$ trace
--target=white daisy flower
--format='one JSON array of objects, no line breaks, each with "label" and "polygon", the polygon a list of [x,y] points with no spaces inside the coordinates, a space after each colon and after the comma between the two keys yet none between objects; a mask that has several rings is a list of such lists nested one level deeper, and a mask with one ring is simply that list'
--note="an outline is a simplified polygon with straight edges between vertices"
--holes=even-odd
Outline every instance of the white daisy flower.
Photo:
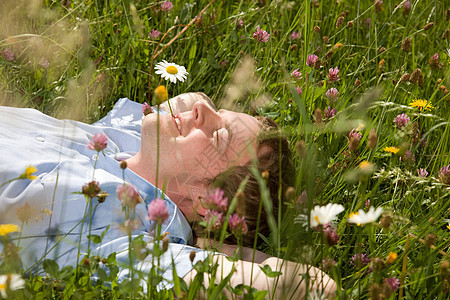
[{"label": "white daisy flower", "polygon": [[14,274],[9,274],[7,275],[0,275],[0,294],[1,294],[3,298],[7,298],[7,294],[6,292],[7,286],[8,286],[10,290],[15,290],[24,288],[25,284],[25,282],[20,275]]},{"label": "white daisy flower", "polygon": [[370,207],[368,212],[363,211],[365,210],[360,209],[356,212],[353,212],[349,215],[348,222],[357,224],[359,226],[362,224],[366,224],[376,222],[376,221],[380,216],[383,212],[383,208],[382,207],[378,207],[375,209],[374,207]]},{"label": "white daisy flower", "polygon": [[[315,206],[311,212],[310,219],[310,226],[315,227],[320,225],[324,225],[331,222],[336,218],[338,214],[345,210],[342,205],[329,203],[325,206],[318,206],[320,205]],[[304,215],[300,215],[295,218],[296,223],[303,223],[307,227],[307,217]]]},{"label": "white daisy flower", "polygon": [[175,83],[176,83],[178,79],[179,81],[184,82],[188,73],[185,68],[185,67],[178,65],[174,63],[168,63],[167,61],[163,60],[163,61],[156,64],[155,68],[156,72],[155,73],[160,75],[166,80],[170,80],[170,82]]}]

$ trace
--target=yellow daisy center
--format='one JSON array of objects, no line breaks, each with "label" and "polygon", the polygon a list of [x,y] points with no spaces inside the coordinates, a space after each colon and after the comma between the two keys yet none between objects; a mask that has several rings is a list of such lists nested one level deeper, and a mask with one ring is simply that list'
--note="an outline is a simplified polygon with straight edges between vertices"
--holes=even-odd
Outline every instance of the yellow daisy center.
[{"label": "yellow daisy center", "polygon": [[320,224],[318,216],[315,216],[314,218],[317,222],[318,223]]},{"label": "yellow daisy center", "polygon": [[6,290],[6,284],[0,284],[0,290],[2,291]]},{"label": "yellow daisy center", "polygon": [[176,74],[178,73],[178,69],[174,66],[168,66],[166,69],[166,71],[170,74]]}]

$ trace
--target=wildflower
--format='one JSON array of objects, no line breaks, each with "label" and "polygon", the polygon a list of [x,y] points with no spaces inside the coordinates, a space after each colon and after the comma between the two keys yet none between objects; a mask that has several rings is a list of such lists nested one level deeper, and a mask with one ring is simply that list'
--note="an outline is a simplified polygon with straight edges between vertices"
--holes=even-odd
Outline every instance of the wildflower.
[{"label": "wildflower", "polygon": [[362,136],[361,134],[353,129],[352,129],[348,136],[349,140],[349,150],[352,152],[354,152],[358,146],[361,138]]},{"label": "wildflower", "polygon": [[396,116],[393,122],[394,122],[399,129],[401,129],[406,126],[410,119],[405,113],[403,113]]},{"label": "wildflower", "polygon": [[161,85],[157,87],[156,87],[154,91],[155,100],[155,104],[158,105],[167,100],[168,98],[168,92],[165,86]]},{"label": "wildflower", "polygon": [[134,187],[128,184],[122,184],[117,187],[116,193],[117,191],[117,198],[122,202],[122,206],[126,206],[134,209],[138,203],[142,202],[142,198]]},{"label": "wildflower", "polygon": [[348,28],[352,28],[354,26],[354,22],[353,21],[349,21],[348,20],[347,25]]},{"label": "wildflower", "polygon": [[93,136],[92,140],[90,140],[87,146],[88,149],[97,151],[98,152],[102,151],[106,148],[107,144],[108,137],[102,132],[100,133],[98,133]]},{"label": "wildflower", "polygon": [[411,9],[411,3],[410,1],[406,1],[403,5],[404,10],[403,11],[403,15],[405,15],[409,14],[409,13]]},{"label": "wildflower", "polygon": [[161,5],[161,10],[164,11],[170,11],[173,7],[173,3],[172,5],[171,1],[163,1]]},{"label": "wildflower", "polygon": [[360,140],[362,136],[361,133],[360,133],[356,131],[354,130],[356,129],[352,129],[349,134],[348,137],[350,139],[357,139],[358,141]]},{"label": "wildflower", "polygon": [[258,26],[256,31],[254,32],[253,37],[256,41],[262,43],[262,42],[267,43],[269,39],[270,35],[264,30],[261,30],[259,26]]},{"label": "wildflower", "polygon": [[206,198],[204,202],[205,207],[212,210],[216,210],[222,212],[226,212],[228,207],[228,198],[224,196],[224,192],[221,188],[217,188],[213,191],[208,193]]},{"label": "wildflower", "polygon": [[389,264],[394,262],[398,256],[396,253],[392,252],[391,251],[388,255],[388,257],[386,259],[386,263],[388,263]]},{"label": "wildflower", "polygon": [[434,108],[429,101],[421,99],[414,99],[413,102],[409,103],[409,106],[414,107],[420,111],[425,110],[430,110],[433,108]]},{"label": "wildflower", "polygon": [[160,75],[166,80],[170,80],[170,82],[175,83],[178,81],[184,82],[188,73],[185,68],[185,67],[178,65],[174,63],[168,63],[167,61],[163,60],[163,61],[156,64],[155,68],[156,72],[155,73]]},{"label": "wildflower", "polygon": [[370,199],[367,199],[365,202],[365,207],[367,210],[370,206]]},{"label": "wildflower", "polygon": [[157,39],[160,35],[161,34],[158,30],[154,29],[150,31],[149,36],[152,39]]},{"label": "wildflower", "polygon": [[334,102],[335,101],[338,99],[338,95],[339,93],[337,89],[333,87],[334,88],[330,88],[326,93],[326,96],[329,100]]},{"label": "wildflower", "polygon": [[365,174],[371,174],[374,169],[374,165],[371,163],[367,161],[362,161],[359,165],[359,169]]},{"label": "wildflower", "polygon": [[429,60],[429,62],[428,62],[432,69],[438,69],[442,68],[442,67],[439,61],[439,57],[438,53],[435,53]]},{"label": "wildflower", "polygon": [[20,179],[26,179],[33,180],[37,178],[37,176],[31,174],[37,172],[37,168],[34,166],[29,165],[29,166],[26,167],[25,172],[20,175],[19,178]]},{"label": "wildflower", "polygon": [[99,193],[101,189],[100,190],[99,183],[96,181],[92,181],[87,184],[82,186],[82,194],[92,199],[93,198]]},{"label": "wildflower", "polygon": [[386,147],[382,149],[386,152],[387,152],[395,154],[399,152],[400,149],[396,147],[390,146],[391,147]]},{"label": "wildflower", "polygon": [[446,184],[450,184],[450,163],[449,165],[442,167],[438,172],[438,178],[442,183]]},{"label": "wildflower", "polygon": [[19,232],[20,231],[20,227],[14,224],[1,224],[0,227],[0,236],[4,236],[9,234],[10,233],[15,232]]},{"label": "wildflower", "polygon": [[360,79],[356,79],[354,83],[354,87],[356,88],[360,86],[361,82]]},{"label": "wildflower", "polygon": [[323,225],[329,223],[334,220],[337,216],[339,214],[344,211],[344,207],[342,206],[343,205],[330,203],[325,206],[318,206],[320,205],[315,206],[311,212],[310,217],[310,225],[311,227],[315,227],[319,225]]},{"label": "wildflower", "polygon": [[316,61],[319,59],[317,55],[311,54],[313,55],[309,55],[307,56],[306,65],[307,65],[311,67],[313,67]]},{"label": "wildflower", "polygon": [[107,196],[109,196],[109,195],[106,191],[102,191],[98,194],[97,195],[97,199],[99,203],[101,203],[105,202]]},{"label": "wildflower", "polygon": [[145,101],[142,105],[142,112],[144,115],[145,116],[151,113],[153,113],[153,110],[151,106],[146,102]]},{"label": "wildflower", "polygon": [[337,29],[338,28],[341,27],[344,23],[344,19],[346,19],[342,16],[340,16],[337,20],[335,25]]},{"label": "wildflower", "polygon": [[420,68],[416,68],[411,74],[410,77],[410,82],[412,83],[416,83],[420,88],[421,86],[422,88],[424,79],[423,80],[423,75]]},{"label": "wildflower", "polygon": [[169,218],[169,216],[168,211],[165,205],[164,200],[157,198],[150,202],[148,206],[148,215],[147,219],[151,221],[153,221],[160,225]]},{"label": "wildflower", "polygon": [[313,30],[317,33],[321,32],[320,31],[320,27],[316,25],[317,26],[314,26]]},{"label": "wildflower", "polygon": [[384,8],[382,7],[383,1],[381,0],[375,0],[375,12],[378,12],[382,10]]},{"label": "wildflower", "polygon": [[9,48],[8,47],[6,48],[1,51],[1,55],[8,61],[14,61],[15,56],[13,51]]},{"label": "wildflower", "polygon": [[229,217],[228,223],[230,227],[230,231],[234,234],[238,236],[245,235],[248,231],[248,227],[244,216],[240,217],[236,212]]},{"label": "wildflower", "polygon": [[331,246],[337,245],[339,241],[339,235],[337,235],[337,228],[334,228],[334,230],[332,230],[331,226],[327,226],[324,231],[324,232],[328,245]]},{"label": "wildflower", "polygon": [[398,289],[400,283],[399,279],[398,279],[394,276],[395,277],[385,278],[384,283],[390,288],[392,292]]},{"label": "wildflower", "polygon": [[411,49],[412,44],[412,40],[408,37],[407,37],[402,41],[401,46],[401,50],[403,50],[405,52],[409,52]]},{"label": "wildflower", "polygon": [[127,167],[127,162],[128,161],[124,160],[120,162],[120,168],[124,170],[127,169],[128,165]]},{"label": "wildflower", "polygon": [[34,215],[35,211],[34,207],[30,206],[27,201],[23,206],[18,207],[16,211],[16,214],[19,220],[24,223],[27,224],[29,219]]},{"label": "wildflower", "polygon": [[386,229],[388,229],[390,226],[392,222],[392,220],[391,216],[387,215],[388,214],[383,214],[383,215],[380,220],[380,224]]},{"label": "wildflower", "polygon": [[370,149],[374,150],[377,144],[377,135],[374,129],[373,129],[369,132],[368,139],[368,145]]},{"label": "wildflower", "polygon": [[429,22],[431,23],[427,23],[424,27],[425,32],[426,31],[431,29],[434,25],[434,22]]},{"label": "wildflower", "polygon": [[295,40],[300,38],[300,33],[295,31],[293,31],[290,36],[291,40]]},{"label": "wildflower", "polygon": [[329,69],[328,80],[331,82],[339,81],[340,80],[339,78],[339,74],[338,76],[339,71],[338,67],[333,68],[335,69],[331,68]]},{"label": "wildflower", "polygon": [[316,125],[321,126],[323,125],[323,121],[322,112],[320,109],[321,108],[316,108],[316,110],[314,112],[314,116]]},{"label": "wildflower", "polygon": [[302,75],[298,68],[296,69],[293,71],[292,70],[291,76],[295,79],[302,79]]},{"label": "wildflower", "polygon": [[329,259],[323,259],[322,262],[323,267],[325,271],[331,271],[333,267],[337,266],[336,265],[336,261],[331,258],[327,258]]},{"label": "wildflower", "polygon": [[5,275],[0,275],[0,293],[5,300],[8,297],[7,292],[7,290],[14,290],[23,289],[25,286],[25,282],[20,275],[16,274],[9,274]]},{"label": "wildflower", "polygon": [[204,220],[206,221],[208,229],[215,231],[221,228],[223,224],[223,214],[224,213],[213,210],[207,210],[205,215]]},{"label": "wildflower", "polygon": [[428,171],[426,169],[420,168],[418,170],[417,168],[417,173],[419,177],[423,177],[424,178],[428,176]]},{"label": "wildflower", "polygon": [[241,19],[240,19],[236,21],[236,25],[237,29],[243,28],[244,24],[244,21]]},{"label": "wildflower", "polygon": [[361,268],[367,265],[370,261],[370,259],[366,254],[362,253],[356,253],[350,258],[352,259],[351,263],[356,267]]},{"label": "wildflower", "polygon": [[370,207],[368,212],[366,213],[364,210],[360,209],[356,212],[352,212],[349,216],[348,222],[357,224],[358,226],[375,222],[380,216],[383,212],[383,208],[381,207],[374,209],[374,207]]},{"label": "wildflower", "polygon": [[296,86],[296,90],[299,95],[302,95],[302,89],[298,86]]},{"label": "wildflower", "polygon": [[329,105],[325,110],[325,117],[326,119],[330,119],[330,118],[334,117],[334,116],[336,112],[336,108],[331,109],[331,108]]}]

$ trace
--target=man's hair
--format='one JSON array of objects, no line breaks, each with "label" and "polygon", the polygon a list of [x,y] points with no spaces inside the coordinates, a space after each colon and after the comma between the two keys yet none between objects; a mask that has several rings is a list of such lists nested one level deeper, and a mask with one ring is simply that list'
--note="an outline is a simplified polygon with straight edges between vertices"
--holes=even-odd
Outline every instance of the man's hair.
[{"label": "man's hair", "polygon": [[[295,168],[292,160],[292,156],[288,140],[278,125],[272,119],[258,116],[260,130],[257,136],[257,154],[256,163],[252,160],[245,165],[232,167],[221,173],[211,180],[210,185],[211,188],[221,188],[224,192],[224,197],[228,197],[230,201],[236,194],[241,183],[248,177],[243,193],[238,193],[237,206],[235,212],[241,215],[245,216],[248,228],[248,233],[242,237],[242,242],[244,246],[252,246],[256,235],[259,233],[265,236],[270,235],[270,230],[267,219],[267,214],[263,205],[261,211],[260,210],[261,192],[257,178],[252,171],[255,167],[260,176],[266,178],[266,185],[270,192],[270,199],[272,203],[272,213],[277,220],[279,211],[283,212],[285,190],[290,186],[294,186],[295,176]],[[234,244],[237,242],[234,236],[230,235],[225,241]],[[260,211],[260,219],[257,233],[257,223],[259,211]]]}]

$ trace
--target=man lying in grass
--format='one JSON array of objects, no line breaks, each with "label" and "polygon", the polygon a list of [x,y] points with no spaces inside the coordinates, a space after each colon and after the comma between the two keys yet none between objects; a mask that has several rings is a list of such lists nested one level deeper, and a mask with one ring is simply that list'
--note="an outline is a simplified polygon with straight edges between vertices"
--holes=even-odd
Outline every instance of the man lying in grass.
[{"label": "man lying in grass", "polygon": [[[271,120],[225,110],[216,111],[207,97],[200,93],[190,93],[175,97],[169,110],[164,103],[158,113],[149,113],[142,119],[140,104],[122,98],[105,117],[92,125],[68,120],[57,120],[32,109],[0,108],[1,123],[0,128],[0,155],[4,158],[0,166],[0,222],[16,224],[23,227],[15,242],[22,248],[20,253],[25,272],[39,273],[43,259],[53,259],[61,266],[75,266],[75,276],[83,269],[77,265],[89,265],[93,257],[108,257],[97,269],[89,271],[100,284],[116,274],[110,264],[118,264],[120,271],[116,276],[119,282],[138,277],[144,292],[156,284],[160,288],[171,288],[175,282],[174,274],[190,283],[198,270],[192,269],[195,263],[205,260],[212,252],[186,245],[194,243],[198,246],[217,245],[205,235],[199,224],[205,216],[207,229],[218,231],[224,221],[234,234],[227,235],[225,247],[218,247],[223,253],[233,256],[238,243],[251,247],[256,234],[269,235],[267,207],[271,207],[271,214],[278,215],[278,195],[279,185],[284,191],[294,177],[287,140],[281,137],[276,125]],[[239,253],[240,261],[232,262],[217,253],[212,260],[218,265],[216,284],[226,278],[232,287],[242,284],[251,285],[260,290],[266,290],[276,298],[294,295],[294,298],[305,294],[307,283],[303,274],[309,273],[312,293],[334,294],[335,284],[328,276],[314,268],[268,257],[259,251],[254,257],[253,249],[245,249]],[[270,205],[260,211],[260,181],[264,179],[270,191]],[[269,277],[257,264],[282,272],[279,277]],[[166,238],[160,251],[160,232]],[[204,286],[211,285],[205,273]],[[163,108],[173,112],[164,114]],[[5,269],[9,266],[5,255]],[[161,280],[152,280],[156,276],[161,276]],[[194,226],[194,236],[189,223]],[[225,198],[235,200],[228,203]]]}]

